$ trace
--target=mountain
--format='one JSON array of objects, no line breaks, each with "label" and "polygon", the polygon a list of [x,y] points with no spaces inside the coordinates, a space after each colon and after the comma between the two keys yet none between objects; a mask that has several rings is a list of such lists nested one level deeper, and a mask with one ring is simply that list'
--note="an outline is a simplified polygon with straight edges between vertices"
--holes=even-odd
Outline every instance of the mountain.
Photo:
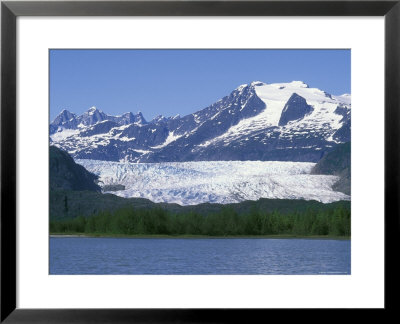
[{"label": "mountain", "polygon": [[79,116],[64,109],[61,112],[54,120],[50,125],[50,135],[53,135],[57,133],[61,133],[66,130],[84,130],[89,127],[96,125],[99,123],[107,121],[114,123],[114,127],[117,126],[121,126],[133,124],[139,125],[143,125],[147,123],[141,112],[135,114],[128,112],[120,116],[111,116],[106,114],[100,110],[95,107],[91,107],[86,112]]},{"label": "mountain", "polygon": [[351,190],[351,142],[346,143],[338,145],[334,150],[330,152],[326,155],[315,165],[311,171],[311,174],[322,175],[332,175],[339,176],[339,180],[333,184],[332,188],[333,190],[342,192],[350,196]]},{"label": "mountain", "polygon": [[350,141],[351,118],[351,96],[347,94],[340,96],[334,96],[316,88],[312,88],[300,81],[270,84],[257,81],[237,87],[229,94],[206,108],[185,116],[166,117],[159,115],[148,123],[140,112],[135,115],[128,113],[121,116],[110,116],[93,107],[79,117],[65,110],[60,113],[50,125],[51,143],[67,151],[76,159],[92,159],[110,161],[151,162],[216,161],[237,160],[286,161],[317,162],[327,153],[333,150],[338,144]]},{"label": "mountain", "polygon": [[98,177],[92,173],[88,172],[83,166],[76,164],[72,158],[65,152],[54,146],[50,146],[49,155],[49,168],[50,190],[86,190],[99,192],[101,189],[96,183]]}]

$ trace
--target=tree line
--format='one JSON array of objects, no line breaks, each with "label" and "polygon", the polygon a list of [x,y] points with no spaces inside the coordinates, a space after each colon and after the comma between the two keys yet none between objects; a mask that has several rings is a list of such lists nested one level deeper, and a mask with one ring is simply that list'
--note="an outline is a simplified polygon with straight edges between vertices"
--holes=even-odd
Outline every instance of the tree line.
[{"label": "tree line", "polygon": [[254,208],[246,214],[239,215],[233,208],[227,207],[223,208],[218,212],[207,215],[202,215],[192,211],[184,213],[174,213],[160,208],[148,209],[136,209],[129,207],[110,212],[104,211],[87,218],[81,216],[67,220],[50,221],[50,233],[68,233],[120,235],[197,235],[220,236],[253,235],[296,235],[301,236],[316,235],[343,236],[347,237],[351,235],[351,214],[349,208],[339,208],[323,210],[310,210],[285,214],[277,211],[265,212]]}]

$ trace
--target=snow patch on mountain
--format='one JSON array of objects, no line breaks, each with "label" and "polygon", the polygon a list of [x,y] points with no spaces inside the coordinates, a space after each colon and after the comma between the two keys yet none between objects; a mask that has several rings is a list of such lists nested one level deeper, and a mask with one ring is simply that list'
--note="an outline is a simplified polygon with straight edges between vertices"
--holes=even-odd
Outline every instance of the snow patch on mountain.
[{"label": "snow patch on mountain", "polygon": [[178,139],[184,135],[175,135],[174,132],[169,132],[169,133],[164,143],[161,144],[156,146],[151,147],[151,148],[156,149],[162,148],[177,140]]},{"label": "snow patch on mountain", "polygon": [[144,163],[115,162],[92,160],[75,160],[88,170],[98,175],[104,185],[121,184],[125,186],[126,190],[111,193],[124,197],[137,197],[146,198],[156,202],[177,203],[181,205],[193,205],[201,203],[233,203],[248,200],[256,200],[260,198],[297,199],[315,200],[325,203],[341,200],[350,200],[349,196],[332,190],[332,186],[339,178],[335,176],[309,174],[315,163],[260,161],[224,161],[190,162]]},{"label": "snow patch on mountain", "polygon": [[73,136],[79,134],[80,130],[78,129],[66,129],[60,128],[59,131],[49,136],[54,142],[62,141],[66,139],[71,136]]},{"label": "snow patch on mountain", "polygon": [[351,103],[351,94],[345,94],[338,96],[334,96],[334,95],[331,97],[346,105],[350,105]]}]

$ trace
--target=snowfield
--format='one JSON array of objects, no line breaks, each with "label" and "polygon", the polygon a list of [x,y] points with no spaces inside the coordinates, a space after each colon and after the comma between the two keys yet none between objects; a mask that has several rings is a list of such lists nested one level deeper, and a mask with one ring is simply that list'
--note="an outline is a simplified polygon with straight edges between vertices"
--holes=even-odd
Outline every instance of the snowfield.
[{"label": "snowfield", "polygon": [[339,178],[334,176],[308,174],[316,163],[262,161],[224,161],[190,162],[144,163],[111,162],[95,160],[79,159],[75,161],[100,177],[101,185],[122,184],[127,190],[111,192],[116,195],[128,198],[135,197],[146,198],[154,202],[176,203],[182,205],[193,205],[203,203],[234,203],[246,200],[256,200],[260,198],[295,199],[315,200],[325,203],[341,200],[350,200],[350,196],[332,190],[332,186]]}]

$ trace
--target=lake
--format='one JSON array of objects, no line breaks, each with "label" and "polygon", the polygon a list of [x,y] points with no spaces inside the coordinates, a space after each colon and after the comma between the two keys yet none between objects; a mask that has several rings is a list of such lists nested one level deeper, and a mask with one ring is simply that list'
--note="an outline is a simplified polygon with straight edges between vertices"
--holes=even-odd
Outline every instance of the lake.
[{"label": "lake", "polygon": [[351,240],[309,239],[271,239],[267,238],[199,239],[181,239],[169,238],[163,239],[64,237],[50,237],[50,247],[49,274],[97,274],[124,275],[128,274],[191,275],[204,275],[208,274],[229,275],[241,275],[260,274],[264,275],[333,274],[350,274],[351,268]]}]

